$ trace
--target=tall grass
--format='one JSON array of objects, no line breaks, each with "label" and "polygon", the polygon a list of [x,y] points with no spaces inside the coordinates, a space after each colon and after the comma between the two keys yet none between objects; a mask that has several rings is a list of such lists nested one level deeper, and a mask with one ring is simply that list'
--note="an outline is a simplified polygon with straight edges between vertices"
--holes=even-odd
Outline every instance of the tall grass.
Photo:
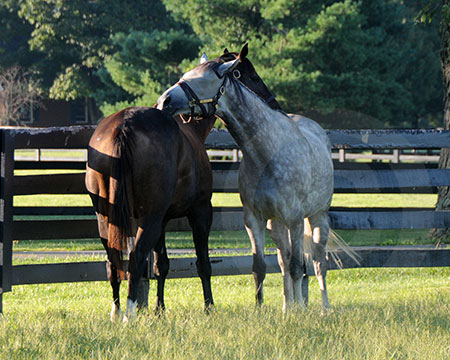
[{"label": "tall grass", "polygon": [[[0,319],[0,359],[58,358],[77,358],[120,359],[124,358],[155,359],[418,359],[447,359],[450,355],[450,285],[450,269],[359,269],[329,272],[329,293],[333,309],[327,316],[320,316],[320,297],[316,281],[312,279],[310,306],[305,310],[294,310],[284,317],[281,312],[281,276],[277,274],[268,275],[265,284],[265,306],[261,309],[255,308],[253,298],[253,279],[249,276],[215,277],[212,282],[217,309],[208,316],[202,310],[201,286],[199,279],[168,280],[166,292],[167,312],[159,318],[149,312],[141,313],[132,324],[110,324],[108,315],[111,303],[110,289],[106,282],[87,284],[78,283],[68,284],[18,286],[4,296],[4,314]],[[124,285],[121,294],[125,298]]]}]

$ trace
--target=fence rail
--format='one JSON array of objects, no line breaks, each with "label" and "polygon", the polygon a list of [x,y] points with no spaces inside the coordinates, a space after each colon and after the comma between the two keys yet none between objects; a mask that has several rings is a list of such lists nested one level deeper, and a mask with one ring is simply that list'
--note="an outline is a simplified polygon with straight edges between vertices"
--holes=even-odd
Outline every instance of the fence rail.
[{"label": "fence rail", "polygon": [[[42,194],[85,194],[84,173],[14,176],[14,169],[85,169],[84,162],[71,160],[43,161],[14,161],[15,149],[85,149],[94,130],[91,125],[67,128],[25,129],[0,128],[1,140],[0,255],[0,312],[2,306],[1,297],[3,292],[10,291],[13,285],[38,283],[106,280],[105,262],[12,266],[12,240],[65,239],[98,238],[96,219],[85,216],[93,215],[92,207],[13,207],[13,197],[19,195]],[[335,153],[335,193],[436,193],[438,186],[450,186],[450,169],[438,169],[437,164],[421,163],[399,163],[393,158],[401,156],[400,150],[413,149],[438,150],[445,146],[450,146],[450,131],[412,130],[342,130],[340,131],[327,131]],[[332,228],[338,229],[396,229],[443,228],[450,227],[450,211],[436,211],[432,208],[341,208],[331,208],[329,215]],[[359,265],[344,256],[343,263],[345,268],[360,267],[450,266],[450,250],[413,248],[403,249],[367,249],[356,249],[362,259]],[[238,192],[238,162],[213,162],[214,192]],[[252,260],[250,256],[212,257],[213,275],[250,274]],[[243,230],[242,208],[219,207],[214,209],[213,230]],[[237,145],[227,132],[215,130],[208,137],[205,147],[216,151],[231,150],[237,160]],[[378,151],[392,149],[392,162],[374,162],[348,161],[356,150]],[[170,277],[185,277],[196,276],[195,258],[172,259]],[[168,231],[190,231],[186,219],[175,219],[168,224]],[[85,215],[81,218],[32,220],[27,219],[27,216],[72,216]],[[267,255],[268,272],[279,272],[275,255]],[[335,268],[334,263],[330,262],[330,268]]]}]

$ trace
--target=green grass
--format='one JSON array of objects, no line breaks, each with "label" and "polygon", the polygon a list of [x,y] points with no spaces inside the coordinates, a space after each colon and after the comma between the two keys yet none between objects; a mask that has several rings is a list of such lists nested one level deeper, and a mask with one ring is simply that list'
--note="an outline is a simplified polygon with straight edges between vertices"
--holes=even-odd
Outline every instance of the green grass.
[{"label": "green grass", "polygon": [[[428,237],[429,230],[415,230],[405,229],[403,230],[381,230],[359,231],[345,231],[341,230],[336,232],[351,246],[416,245],[434,244],[434,240]],[[99,239],[81,239],[77,240],[23,240],[14,242],[14,251],[72,251],[103,250],[103,247]],[[229,231],[225,232],[217,231],[212,231],[209,240],[209,245],[210,249],[236,249],[250,248],[250,243],[246,231]],[[166,238],[167,247],[170,249],[189,249],[194,247],[191,232],[177,232],[175,233],[167,233]],[[276,247],[268,235],[266,237],[266,247]]]},{"label": "green grass", "polygon": [[[265,306],[261,309],[255,309],[253,298],[253,280],[251,275],[245,276],[215,277],[212,282],[216,306],[215,312],[208,316],[202,311],[201,285],[198,279],[168,280],[166,287],[166,313],[161,317],[155,317],[152,313],[142,312],[132,324],[110,324],[111,291],[107,282],[16,286],[11,293],[4,294],[4,314],[0,318],[0,359],[52,358],[101,359],[137,358],[150,359],[362,359],[446,359],[450,357],[450,300],[449,295],[450,269],[425,269],[370,269],[331,271],[328,276],[329,294],[333,310],[328,316],[320,316],[320,296],[316,281],[312,278],[310,290],[310,306],[305,310],[295,310],[283,317],[281,311],[281,293],[282,283],[280,274],[268,274],[265,284]],[[155,290],[155,283],[151,282],[151,303]],[[125,285],[120,294],[125,299]]]},{"label": "green grass", "polygon": [[[14,251],[42,251],[55,250],[53,251],[66,250],[72,251],[79,250],[103,250],[103,247],[99,239],[81,239],[77,240],[23,240],[14,242]],[[209,245],[211,249],[224,248],[224,249],[241,248],[249,248],[250,244],[248,237],[245,231],[212,231],[210,235]],[[190,249],[194,247],[191,232],[171,232],[166,235],[167,247],[171,249]],[[270,239],[268,239],[266,246],[274,246]]]},{"label": "green grass", "polygon": [[[85,157],[86,150],[49,150],[41,149],[41,159],[45,160],[50,159],[69,159],[78,160],[82,161]],[[36,158],[36,154],[37,154],[36,150],[28,149],[20,149],[15,151],[15,157],[18,158],[32,158],[32,159]]]},{"label": "green grass", "polygon": [[[332,206],[339,207],[431,207],[435,206],[437,199],[437,194],[334,194],[333,199]],[[14,206],[91,206],[92,204],[88,195],[22,195],[14,197]],[[237,207],[242,205],[238,194],[220,193],[214,193],[212,199],[213,206]]]},{"label": "green grass", "polygon": [[[437,200],[437,194],[334,194],[333,196],[332,207],[434,207]],[[214,206],[242,206],[239,196],[239,194],[215,193],[212,199]]]}]

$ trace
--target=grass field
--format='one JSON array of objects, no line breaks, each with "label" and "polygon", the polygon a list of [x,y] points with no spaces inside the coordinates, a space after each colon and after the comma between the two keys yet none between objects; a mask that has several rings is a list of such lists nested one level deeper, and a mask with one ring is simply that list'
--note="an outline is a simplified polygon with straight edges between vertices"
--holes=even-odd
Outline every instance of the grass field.
[{"label": "grass field", "polygon": [[[166,313],[159,317],[148,311],[141,312],[135,321],[127,325],[110,323],[111,291],[108,282],[30,285],[14,286],[12,292],[3,295],[4,314],[0,316],[0,359],[28,359],[32,358],[53,359],[120,359],[124,358],[153,359],[444,359],[450,358],[450,268],[429,268],[425,269],[359,269],[330,271],[327,278],[332,312],[325,316],[320,316],[320,295],[316,280],[310,279],[310,305],[306,310],[296,309],[284,317],[281,312],[282,300],[282,282],[280,274],[268,274],[265,283],[265,306],[261,309],[255,308],[253,279],[251,275],[214,277],[212,281],[216,307],[211,315],[203,313],[201,284],[198,279],[167,280],[166,289]],[[358,195],[336,194],[332,206],[375,207],[434,207],[436,195]],[[339,231],[340,235],[351,245],[384,245],[432,243],[427,230],[383,231]],[[14,250],[93,250],[102,248],[98,239],[75,241],[22,241],[14,243]],[[88,196],[41,196],[17,196],[14,200],[15,206],[91,206]],[[244,231],[236,232],[211,232],[210,248],[249,248],[249,241]],[[168,233],[168,248],[192,248],[192,241],[190,233]],[[14,259],[14,264],[101,260],[105,256],[72,258]],[[213,200],[214,206],[240,206],[239,195],[214,194]],[[155,282],[151,282],[150,302],[154,300]],[[121,289],[122,299],[126,299],[126,282]],[[269,239],[266,246],[274,246]]]},{"label": "grass field", "polygon": [[[105,282],[85,284],[81,283],[66,284],[15,286],[12,293],[4,294],[4,313],[0,318],[0,359],[52,358],[101,359],[137,358],[142,359],[424,359],[448,359],[450,355],[450,269],[368,269],[333,271],[328,275],[329,293],[333,310],[326,316],[320,316],[319,289],[313,278],[310,287],[310,306],[305,310],[294,310],[286,316],[281,315],[281,276],[277,274],[268,275],[265,284],[265,306],[261,309],[256,309],[253,302],[253,280],[251,276],[214,277],[213,282],[216,310],[209,316],[202,311],[201,285],[199,279],[168,280],[166,291],[167,312],[161,318],[147,312],[141,313],[133,323],[127,325],[109,323],[109,313],[111,302],[109,285]],[[125,299],[125,285],[120,295]],[[156,291],[152,281],[151,295]]]}]

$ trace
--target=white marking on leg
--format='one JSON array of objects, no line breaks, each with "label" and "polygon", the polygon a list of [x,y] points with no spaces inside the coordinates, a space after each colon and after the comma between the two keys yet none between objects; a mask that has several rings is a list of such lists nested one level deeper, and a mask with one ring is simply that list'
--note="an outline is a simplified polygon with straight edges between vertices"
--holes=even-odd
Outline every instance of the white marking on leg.
[{"label": "white marking on leg", "polygon": [[113,302],[111,311],[110,316],[111,322],[113,322],[113,323],[119,320],[122,316],[122,312],[119,306],[117,305]]},{"label": "white marking on leg", "polygon": [[325,311],[330,308],[330,306],[328,298],[326,286],[325,279],[323,275],[318,275],[317,278],[319,283],[320,291],[321,289],[322,305],[322,312]]},{"label": "white marking on leg", "polygon": [[305,305],[304,302],[302,289],[302,285],[303,275],[300,279],[294,280],[293,281],[293,285],[294,299],[295,303],[299,305],[300,305],[303,309]]},{"label": "white marking on leg", "polygon": [[127,308],[126,313],[123,319],[123,322],[126,323],[130,321],[132,319],[136,317],[137,301],[134,301],[134,302],[129,299],[127,299]]},{"label": "white marking on leg", "polygon": [[292,277],[291,276],[289,272],[286,272],[283,276],[283,306],[282,311],[283,309],[283,313],[286,313],[294,302],[293,283]]}]

